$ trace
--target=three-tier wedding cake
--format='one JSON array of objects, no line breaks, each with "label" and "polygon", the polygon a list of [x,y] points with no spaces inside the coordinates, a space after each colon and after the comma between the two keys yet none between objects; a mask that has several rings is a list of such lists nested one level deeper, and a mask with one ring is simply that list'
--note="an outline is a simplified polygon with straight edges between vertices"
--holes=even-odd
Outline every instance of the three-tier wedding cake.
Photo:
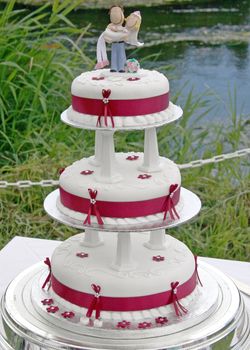
[{"label": "three-tier wedding cake", "polygon": [[[138,61],[130,59],[124,62],[121,70],[99,69],[83,73],[74,79],[71,89],[72,99],[71,105],[62,115],[62,120],[70,125],[81,128],[95,130],[95,153],[92,157],[80,159],[61,171],[59,182],[59,190],[56,201],[56,209],[65,220],[76,226],[85,228],[85,233],[74,236],[63,243],[54,251],[52,258],[45,261],[49,268],[49,274],[43,285],[44,290],[49,286],[49,297],[42,301],[41,306],[50,318],[67,318],[76,324],[88,327],[101,327],[105,329],[135,329],[139,330],[171,324],[171,319],[185,316],[199,293],[197,286],[198,277],[196,257],[192,253],[183,243],[165,233],[164,228],[181,219],[185,205],[189,205],[185,199],[186,190],[181,188],[181,176],[178,166],[171,160],[159,156],[156,128],[182,117],[182,109],[170,102],[170,91],[168,79],[162,74],[156,71],[140,69]],[[144,152],[116,153],[114,143],[114,131],[135,129],[145,130],[144,143]],[[117,60],[118,51],[114,56],[115,49],[112,45],[112,61]],[[132,16],[140,19],[140,14],[137,10]],[[115,7],[110,10],[119,12],[119,8]],[[115,67],[115,62],[111,63],[111,67]]]}]

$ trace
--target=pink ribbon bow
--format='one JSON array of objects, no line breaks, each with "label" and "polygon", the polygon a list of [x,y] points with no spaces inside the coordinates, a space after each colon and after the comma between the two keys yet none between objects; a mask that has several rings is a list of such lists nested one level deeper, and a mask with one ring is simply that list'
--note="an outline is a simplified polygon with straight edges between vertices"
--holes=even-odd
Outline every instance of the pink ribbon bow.
[{"label": "pink ribbon bow", "polygon": [[42,288],[43,290],[48,283],[49,283],[48,289],[49,291],[51,284],[50,286],[51,274],[52,274],[51,269],[51,263],[49,258],[47,257],[44,262],[47,265],[49,269],[49,273],[43,285],[42,284]]},{"label": "pink ribbon bow", "polygon": [[93,290],[95,293],[95,295],[94,295],[90,305],[86,314],[86,317],[90,318],[91,317],[94,310],[95,310],[95,318],[98,319],[100,318],[101,306],[101,299],[100,295],[101,287],[98,285],[92,284],[91,286]]},{"label": "pink ribbon bow", "polygon": [[171,285],[172,303],[173,303],[176,315],[177,316],[179,317],[188,312],[188,310],[182,305],[181,304],[178,299],[177,292],[177,288],[179,284],[179,282],[172,282]]},{"label": "pink ribbon bow", "polygon": [[103,113],[100,115],[99,115],[96,126],[100,126],[101,128],[101,119],[102,115],[104,118],[104,122],[106,127],[108,126],[108,117],[110,117],[113,129],[115,125],[114,122],[114,120],[112,114],[112,113],[109,102],[109,97],[111,93],[111,91],[110,89],[106,90],[104,89],[102,90],[103,102]]},{"label": "pink ribbon bow", "polygon": [[198,271],[198,267],[197,256],[194,256],[195,262],[195,270],[197,279],[200,285],[203,287],[203,285],[200,279]]},{"label": "pink ribbon bow", "polygon": [[172,195],[178,187],[178,185],[176,184],[172,184],[169,189],[169,193],[166,198],[165,207],[165,211],[163,221],[167,220],[166,219],[167,214],[169,211],[170,217],[173,221],[174,220],[177,218],[179,219],[180,218],[175,208],[175,205],[172,198]]},{"label": "pink ribbon bow", "polygon": [[92,214],[96,216],[97,220],[99,225],[103,225],[104,223],[99,212],[96,202],[97,192],[98,194],[97,190],[88,189],[90,197],[90,203],[87,216],[84,222],[84,225],[88,223],[90,226],[91,222],[91,216]]}]

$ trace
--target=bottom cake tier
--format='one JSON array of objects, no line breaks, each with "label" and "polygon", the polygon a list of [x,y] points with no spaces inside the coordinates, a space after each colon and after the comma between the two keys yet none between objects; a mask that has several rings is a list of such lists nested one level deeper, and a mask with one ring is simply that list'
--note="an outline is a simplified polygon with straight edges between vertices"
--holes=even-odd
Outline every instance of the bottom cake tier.
[{"label": "bottom cake tier", "polygon": [[[56,317],[74,318],[75,314],[80,315],[79,322],[85,325],[112,328],[146,328],[161,325],[179,317],[188,317],[190,307],[192,308],[199,298],[200,291],[197,285],[198,275],[196,260],[192,253],[183,243],[168,235],[166,237],[165,249],[157,251],[148,248],[149,233],[132,234],[131,241],[132,249],[129,264],[124,270],[122,263],[117,267],[117,258],[122,257],[121,248],[126,249],[126,246],[117,248],[117,238],[119,234],[106,232],[101,235],[102,244],[96,247],[84,247],[84,234],[79,234],[70,238],[64,242],[54,251],[51,261],[51,287],[48,291],[44,300],[39,300],[38,308],[50,317],[52,313]],[[40,288],[44,283],[48,274],[46,268],[39,281]],[[62,316],[62,308],[68,311]]]},{"label": "bottom cake tier", "polygon": [[0,336],[0,347],[7,350],[37,349],[41,350],[56,349],[84,350],[88,349],[129,350],[148,349],[153,350],[180,349],[191,350],[220,349],[249,350],[249,333],[250,329],[249,318],[242,299],[237,289],[231,280],[218,270],[199,260],[199,272],[203,287],[196,286],[197,294],[193,300],[188,303],[188,313],[181,317],[175,317],[174,312],[170,312],[156,322],[157,317],[149,319],[144,318],[144,322],[139,322],[135,312],[131,312],[131,321],[123,320],[119,327],[116,317],[117,313],[110,313],[112,319],[104,321],[101,328],[93,327],[94,321],[87,325],[81,323],[82,312],[72,311],[72,305],[68,308],[51,298],[51,290],[42,289],[41,285],[47,273],[42,262],[30,267],[15,278],[8,287],[3,297],[0,307],[0,324],[3,323]]}]

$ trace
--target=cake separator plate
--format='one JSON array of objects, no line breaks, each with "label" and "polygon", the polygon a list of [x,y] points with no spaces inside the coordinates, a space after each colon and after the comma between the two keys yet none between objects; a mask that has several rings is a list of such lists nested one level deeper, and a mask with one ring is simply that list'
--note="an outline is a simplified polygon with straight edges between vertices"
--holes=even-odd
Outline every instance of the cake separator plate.
[{"label": "cake separator plate", "polygon": [[94,230],[110,232],[134,232],[132,231],[141,232],[150,231],[162,229],[175,227],[180,225],[190,220],[198,214],[201,208],[201,202],[198,196],[189,190],[182,187],[181,190],[181,200],[183,204],[181,211],[179,213],[180,217],[181,218],[173,221],[167,220],[163,221],[162,219],[146,223],[128,224],[118,225],[112,225],[108,224],[100,225],[94,223],[90,225],[84,225],[82,220],[77,220],[65,215],[58,210],[56,203],[59,198],[59,189],[55,190],[49,194],[46,198],[44,202],[44,208],[48,215],[57,221],[68,226],[74,227],[80,229],[88,229],[90,228]]},{"label": "cake separator plate", "polygon": [[[1,302],[1,310],[2,332],[0,339],[1,349],[8,350],[53,350],[57,349],[72,350],[102,349],[131,350],[145,349],[157,350],[175,350],[179,349],[194,350],[249,350],[250,342],[249,316],[246,311],[241,297],[235,285],[231,280],[218,270],[205,263],[199,262],[201,277],[210,276],[202,291],[207,304],[215,302],[210,297],[210,288],[218,288],[218,295],[216,306],[211,314],[207,314],[204,319],[195,322],[195,318],[190,317],[190,323],[189,327],[184,321],[182,326],[182,319],[176,319],[176,328],[167,326],[146,330],[136,330],[126,337],[126,330],[113,330],[118,333],[115,337],[107,333],[106,337],[102,336],[105,330],[83,326],[85,330],[83,335],[75,328],[73,323],[63,319],[61,325],[51,323],[38,312],[31,297],[32,288],[37,281],[38,274],[41,273],[41,263],[37,264],[22,272],[9,286]],[[197,305],[197,310],[203,305]],[[201,304],[205,302],[203,298]]]},{"label": "cake separator plate", "polygon": [[61,115],[61,121],[68,125],[76,128],[92,130],[113,130],[111,131],[120,130],[143,130],[148,128],[159,127],[177,120],[182,117],[183,113],[182,108],[176,105],[173,105],[174,111],[174,115],[170,118],[167,119],[160,122],[155,123],[147,125],[143,125],[139,124],[134,126],[130,126],[124,127],[126,126],[110,127],[105,127],[93,126],[86,124],[77,122],[72,120],[68,118],[66,109]]}]

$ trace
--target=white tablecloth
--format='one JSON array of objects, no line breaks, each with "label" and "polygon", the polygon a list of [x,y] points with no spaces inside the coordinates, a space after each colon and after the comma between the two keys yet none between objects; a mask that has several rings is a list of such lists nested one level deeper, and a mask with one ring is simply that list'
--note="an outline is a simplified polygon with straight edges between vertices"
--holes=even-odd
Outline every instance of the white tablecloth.
[{"label": "white tablecloth", "polygon": [[[16,276],[25,269],[47,257],[51,256],[53,251],[60,243],[60,241],[56,241],[22,237],[17,236],[8,243],[0,252],[0,296],[3,294],[7,286],[11,281]],[[201,259],[223,271],[226,274],[244,283],[250,285],[250,263],[246,262],[233,261],[229,260],[215,259],[202,257]],[[250,310],[250,297],[244,296],[247,308]]]}]

